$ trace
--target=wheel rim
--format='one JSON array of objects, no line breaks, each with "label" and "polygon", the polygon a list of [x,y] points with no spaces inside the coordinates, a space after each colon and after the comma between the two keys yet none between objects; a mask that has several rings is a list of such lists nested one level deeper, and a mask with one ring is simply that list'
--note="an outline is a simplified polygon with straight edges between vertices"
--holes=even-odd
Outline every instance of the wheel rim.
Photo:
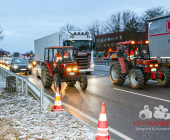
[{"label": "wheel rim", "polygon": [[118,77],[118,70],[116,66],[113,66],[111,70],[111,75],[113,80],[116,80]]},{"label": "wheel rim", "polygon": [[131,75],[131,81],[132,85],[136,85],[137,83],[137,76],[136,72],[133,72]]}]

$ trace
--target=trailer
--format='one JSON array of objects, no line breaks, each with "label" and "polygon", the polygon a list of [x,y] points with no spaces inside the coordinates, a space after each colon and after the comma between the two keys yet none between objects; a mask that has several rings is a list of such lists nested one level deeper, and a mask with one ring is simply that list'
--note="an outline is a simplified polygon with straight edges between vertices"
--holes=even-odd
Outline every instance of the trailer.
[{"label": "trailer", "polygon": [[[44,49],[48,47],[63,46],[73,46],[74,51],[75,61],[77,63],[79,70],[79,72],[84,72],[88,74],[90,74],[94,70],[93,50],[93,45],[91,36],[88,32],[78,31],[72,31],[68,32],[57,32],[53,34],[41,38],[34,41],[34,45],[35,59],[37,61],[41,59],[44,59]],[[47,53],[53,53],[55,52],[50,52],[51,50],[47,50],[50,51]]]},{"label": "trailer", "polygon": [[162,79],[157,79],[157,83],[161,86],[166,87],[170,85],[170,15],[166,15],[160,17],[149,19],[146,21],[148,22],[147,27],[147,38],[149,42],[149,46],[150,50],[151,59],[156,60],[158,60],[159,66],[159,72],[163,73],[162,74]]}]

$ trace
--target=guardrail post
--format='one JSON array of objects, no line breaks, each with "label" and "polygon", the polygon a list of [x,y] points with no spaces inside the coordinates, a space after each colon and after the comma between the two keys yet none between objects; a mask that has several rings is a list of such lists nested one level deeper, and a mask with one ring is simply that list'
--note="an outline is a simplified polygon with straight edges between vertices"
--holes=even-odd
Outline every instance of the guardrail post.
[{"label": "guardrail post", "polygon": [[25,96],[28,96],[28,82],[29,81],[25,80]]},{"label": "guardrail post", "polygon": [[18,76],[16,76],[16,92],[18,92]]},{"label": "guardrail post", "polygon": [[24,79],[22,77],[21,81],[22,87],[22,94],[24,94]]},{"label": "guardrail post", "polygon": [[42,86],[40,89],[40,100],[41,112],[42,110],[42,104],[44,104],[44,88]]}]

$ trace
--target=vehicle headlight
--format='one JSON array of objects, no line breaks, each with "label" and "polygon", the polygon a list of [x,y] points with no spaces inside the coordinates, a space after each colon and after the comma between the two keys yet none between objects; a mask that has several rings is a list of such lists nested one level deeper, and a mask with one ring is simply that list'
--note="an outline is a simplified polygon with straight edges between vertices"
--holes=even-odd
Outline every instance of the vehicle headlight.
[{"label": "vehicle headlight", "polygon": [[67,71],[71,71],[72,69],[71,68],[67,68]]},{"label": "vehicle headlight", "polygon": [[7,64],[10,62],[6,61],[6,65]]},{"label": "vehicle headlight", "polygon": [[35,65],[36,63],[34,60],[33,64]]},{"label": "vehicle headlight", "polygon": [[74,66],[73,71],[77,71],[78,69],[79,68],[75,67]]},{"label": "vehicle headlight", "polygon": [[94,64],[90,64],[90,67],[94,67]]},{"label": "vehicle headlight", "polygon": [[28,68],[32,68],[32,66],[30,65],[28,65]]},{"label": "vehicle headlight", "polygon": [[13,68],[16,69],[19,67],[16,65],[14,65]]}]

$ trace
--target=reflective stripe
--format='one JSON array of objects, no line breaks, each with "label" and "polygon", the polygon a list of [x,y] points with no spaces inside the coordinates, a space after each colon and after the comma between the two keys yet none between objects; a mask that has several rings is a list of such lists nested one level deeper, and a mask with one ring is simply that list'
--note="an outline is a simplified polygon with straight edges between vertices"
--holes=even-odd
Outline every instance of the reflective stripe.
[{"label": "reflective stripe", "polygon": [[100,114],[99,121],[107,121],[106,114]]},{"label": "reflective stripe", "polygon": [[109,135],[108,130],[108,128],[103,128],[105,129],[99,128],[97,130],[97,135],[100,136],[108,136]]},{"label": "reflective stripe", "polygon": [[62,105],[61,101],[55,101],[55,105]]}]

